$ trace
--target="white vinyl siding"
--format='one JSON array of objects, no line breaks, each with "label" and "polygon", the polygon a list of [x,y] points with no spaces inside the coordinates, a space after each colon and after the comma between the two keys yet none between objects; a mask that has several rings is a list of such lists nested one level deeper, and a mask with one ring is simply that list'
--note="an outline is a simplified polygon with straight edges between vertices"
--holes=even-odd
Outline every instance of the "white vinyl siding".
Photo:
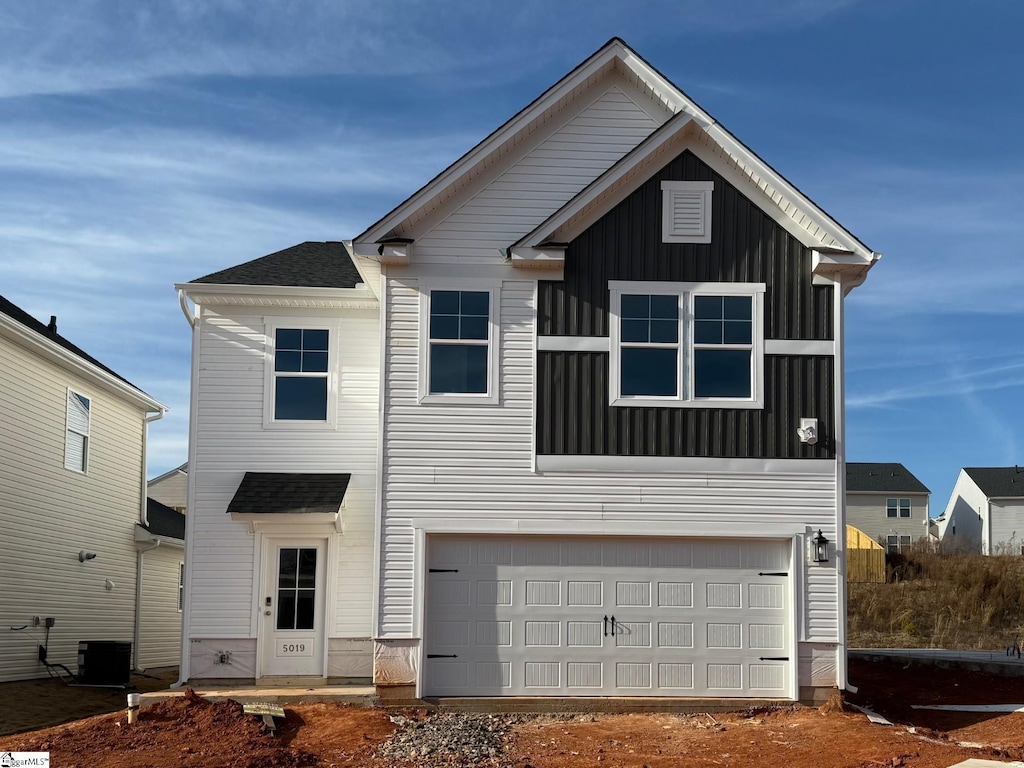
[{"label": "white vinyl siding", "polygon": [[178,665],[180,659],[181,643],[182,615],[178,607],[183,549],[162,545],[142,553],[141,597],[140,614],[138,666],[143,669]]},{"label": "white vinyl siding", "polygon": [[[336,429],[296,430],[263,428],[265,375],[264,354],[266,310],[230,309],[220,312],[205,306],[202,310],[198,388],[194,395],[198,407],[194,466],[189,466],[194,488],[190,576],[190,638],[256,639],[254,576],[257,561],[256,538],[248,522],[233,520],[225,511],[245,472],[352,472],[342,515],[345,530],[335,541],[336,564],[335,601],[328,609],[328,637],[368,638],[371,634],[373,537],[377,455],[379,358],[378,310],[309,311],[304,319],[311,326],[330,320],[332,328],[340,328],[337,349],[338,387]],[[252,659],[237,664],[196,667],[191,675],[252,676]],[[221,646],[204,643],[198,651],[213,653]],[[294,322],[296,310],[290,308],[284,316]]]},{"label": "white vinyl siding", "polygon": [[[388,330],[385,365],[389,381],[385,403],[386,475],[382,502],[383,518],[379,637],[416,638],[415,610],[417,580],[414,525],[440,525],[453,532],[543,532],[569,526],[594,534],[655,534],[778,537],[783,530],[795,533],[821,528],[829,539],[836,540],[836,493],[834,471],[777,472],[700,471],[657,474],[624,471],[582,475],[533,472],[534,365],[533,330],[535,283],[506,279],[501,290],[501,409],[483,409],[460,406],[421,406],[417,402],[416,368],[419,296],[414,280],[387,280]],[[838,610],[835,564],[808,568],[799,640],[837,642]]]},{"label": "white vinyl siding", "polygon": [[549,136],[541,141],[428,232],[417,238],[415,244],[417,259],[446,260],[483,257],[490,260],[539,224],[652,133],[660,124],[636,103],[646,98],[623,83],[610,87],[588,107],[569,119]]},{"label": "white vinyl siding", "polygon": [[[52,617],[57,621],[50,633],[49,659],[75,669],[79,640],[133,640],[137,558],[133,535],[139,518],[142,471],[143,411],[4,338],[0,338],[0,359],[4,373],[0,378],[0,421],[4,426],[4,439],[0,441],[0,520],[4,534],[3,599],[0,603],[0,627],[31,625],[32,616]],[[37,646],[44,641],[43,627],[0,632],[0,681],[46,677],[46,670],[37,662]],[[91,394],[90,438],[93,443],[88,474],[67,471],[64,466],[68,388]],[[80,563],[76,554],[83,549],[98,554],[95,559]],[[110,590],[104,588],[107,578],[116,586]]]}]

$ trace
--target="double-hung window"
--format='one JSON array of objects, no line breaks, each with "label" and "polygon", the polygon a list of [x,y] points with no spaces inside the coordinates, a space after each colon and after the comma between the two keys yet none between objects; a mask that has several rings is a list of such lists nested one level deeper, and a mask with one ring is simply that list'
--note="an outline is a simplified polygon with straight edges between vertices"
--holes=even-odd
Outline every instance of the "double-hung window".
[{"label": "double-hung window", "polygon": [[267,365],[265,409],[265,426],[323,426],[332,424],[334,419],[334,366],[337,330],[325,327],[305,327],[297,321],[268,321],[267,330]]},{"label": "double-hung window", "polygon": [[90,434],[91,414],[91,402],[89,398],[68,388],[67,398],[65,448],[65,457],[64,464],[67,469],[83,473],[87,472]]},{"label": "double-hung window", "polygon": [[421,355],[420,402],[497,403],[497,332],[494,317],[497,288],[460,290],[429,289],[424,292],[420,327],[424,329]]},{"label": "double-hung window", "polygon": [[911,504],[909,498],[888,498],[886,502],[886,514],[887,518],[911,518]]},{"label": "double-hung window", "polygon": [[715,283],[670,283],[611,281],[611,328],[610,403],[614,406],[721,407],[760,408],[763,402],[763,284]]},{"label": "double-hung window", "polygon": [[888,553],[900,553],[905,549],[910,547],[911,543],[911,536],[907,535],[888,535],[886,541],[886,548]]}]

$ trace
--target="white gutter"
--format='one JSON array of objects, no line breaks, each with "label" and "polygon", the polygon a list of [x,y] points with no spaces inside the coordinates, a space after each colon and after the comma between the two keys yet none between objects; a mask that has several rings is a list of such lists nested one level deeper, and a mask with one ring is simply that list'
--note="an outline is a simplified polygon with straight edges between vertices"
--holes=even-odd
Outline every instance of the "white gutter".
[{"label": "white gutter", "polygon": [[183,314],[191,327],[195,327],[196,319],[195,315],[188,305],[188,298],[184,288],[178,288],[177,292],[179,299],[179,304]]}]

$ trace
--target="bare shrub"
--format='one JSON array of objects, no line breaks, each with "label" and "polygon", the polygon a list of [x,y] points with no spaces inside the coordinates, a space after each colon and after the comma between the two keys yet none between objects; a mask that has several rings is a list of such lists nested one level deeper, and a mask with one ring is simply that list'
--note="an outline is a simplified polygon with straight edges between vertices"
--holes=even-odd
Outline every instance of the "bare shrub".
[{"label": "bare shrub", "polygon": [[1004,649],[1024,635],[1024,559],[1018,555],[943,554],[924,545],[887,557],[887,572],[890,582],[885,584],[853,583],[848,585],[848,631],[850,645],[856,647],[936,647],[967,649]]}]

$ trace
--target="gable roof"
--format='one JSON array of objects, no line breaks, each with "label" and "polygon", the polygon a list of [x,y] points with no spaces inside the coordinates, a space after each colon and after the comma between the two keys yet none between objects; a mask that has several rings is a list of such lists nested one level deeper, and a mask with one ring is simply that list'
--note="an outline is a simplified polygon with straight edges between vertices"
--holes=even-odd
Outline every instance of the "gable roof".
[{"label": "gable roof", "polygon": [[330,288],[354,288],[363,281],[344,243],[307,241],[270,254],[193,280],[192,284],[317,287]]},{"label": "gable roof", "polygon": [[35,334],[73,354],[82,360],[106,373],[140,393],[147,396],[145,392],[62,336],[40,321],[4,297],[0,295],[0,312]]},{"label": "gable roof", "polygon": [[154,535],[181,540],[185,539],[185,515],[147,496],[147,516],[148,524],[141,527]]},{"label": "gable roof", "polygon": [[[769,210],[777,207],[807,245],[823,250],[828,267],[840,271],[846,258],[853,257],[853,267],[867,268],[880,257],[842,226],[722,126],[700,106],[618,38],[613,39],[441,173],[355,239],[356,253],[370,256],[368,244],[387,242],[408,234],[412,225],[429,211],[443,205],[517,145],[523,142],[556,108],[581,89],[612,71],[623,73],[676,116],[667,120],[674,125],[672,130],[658,129],[536,228],[515,244],[541,247],[564,218],[591,204],[636,169],[638,164],[665,143],[673,140],[690,121],[700,126],[700,139],[741,177],[763,194],[762,205]],[[520,254],[520,264],[533,260],[529,256]],[[619,183],[615,189],[621,196],[627,193]],[[648,177],[658,169],[650,167]]]},{"label": "gable roof", "polygon": [[1024,468],[1014,466],[1012,467],[963,467],[964,472],[968,474],[986,496],[991,498],[1008,497],[1024,497]]},{"label": "gable roof", "polygon": [[847,492],[875,492],[930,493],[928,488],[900,463],[869,463],[848,462],[846,466],[847,484]]},{"label": "gable roof", "polygon": [[157,483],[167,478],[179,473],[188,474],[188,462],[186,462],[181,465],[166,472],[146,482],[150,485]]}]

